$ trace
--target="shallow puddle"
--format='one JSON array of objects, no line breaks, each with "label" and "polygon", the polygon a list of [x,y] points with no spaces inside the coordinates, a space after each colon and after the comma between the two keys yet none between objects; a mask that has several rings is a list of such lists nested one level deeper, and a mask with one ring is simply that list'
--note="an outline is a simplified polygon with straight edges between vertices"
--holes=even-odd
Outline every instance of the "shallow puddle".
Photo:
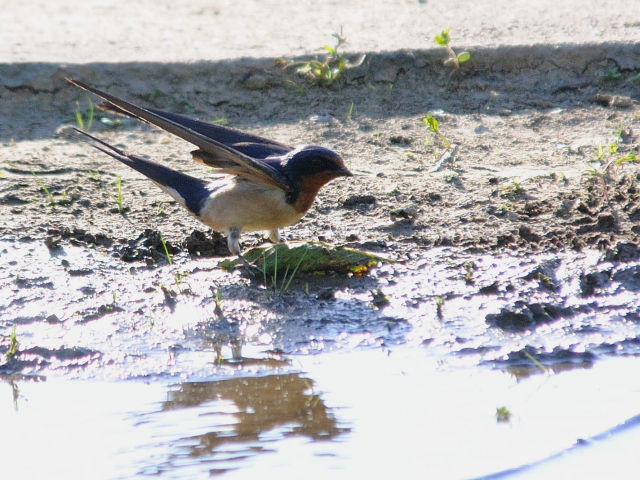
[{"label": "shallow puddle", "polygon": [[[624,478],[638,466],[627,446],[640,438],[640,380],[638,304],[640,251],[630,248],[607,260],[599,251],[530,255],[476,255],[450,248],[429,249],[410,262],[386,264],[364,277],[308,277],[282,296],[238,275],[221,272],[215,259],[176,258],[175,265],[147,266],[144,262],[125,263],[106,249],[67,244],[52,251],[38,242],[2,242],[0,280],[0,354],[0,415],[3,427],[1,448],[6,478],[126,479],[147,477],[193,479],[222,475],[232,478],[253,478],[267,474],[287,478],[378,478],[382,476],[443,479],[534,478],[542,471],[547,478],[575,478],[574,471],[600,472],[596,478]],[[16,327],[17,354],[8,355],[12,327]],[[222,293],[222,315],[216,314],[216,290]]]},{"label": "shallow puddle", "polygon": [[[639,422],[595,437],[640,414],[640,362],[635,358],[611,358],[586,369],[580,368],[554,375],[540,374],[523,379],[484,367],[454,367],[430,358],[419,348],[403,347],[391,350],[369,349],[289,358],[291,366],[248,376],[241,370],[228,370],[221,376],[186,382],[140,381],[104,382],[55,378],[39,382],[16,379],[0,385],[0,415],[3,425],[0,447],[3,459],[3,475],[9,478],[122,479],[145,477],[195,479],[225,474],[225,478],[249,478],[277,476],[281,478],[359,478],[387,476],[448,479],[472,479],[534,463],[567,450],[565,454],[538,465],[493,478],[540,478],[535,472],[545,472],[545,478],[576,478],[575,471],[590,473],[589,478],[629,478],[639,462],[636,455],[622,456],[640,437]],[[498,422],[496,408],[507,407],[511,418]],[[584,446],[567,451],[578,441]]]}]

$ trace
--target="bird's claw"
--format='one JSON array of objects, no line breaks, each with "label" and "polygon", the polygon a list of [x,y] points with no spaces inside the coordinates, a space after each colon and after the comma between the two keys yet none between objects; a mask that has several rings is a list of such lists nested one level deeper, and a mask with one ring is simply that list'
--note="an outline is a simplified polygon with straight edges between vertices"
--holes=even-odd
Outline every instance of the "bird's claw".
[{"label": "bird's claw", "polygon": [[238,257],[241,261],[247,275],[253,278],[262,278],[265,274],[264,270],[248,261],[244,256],[238,254]]}]

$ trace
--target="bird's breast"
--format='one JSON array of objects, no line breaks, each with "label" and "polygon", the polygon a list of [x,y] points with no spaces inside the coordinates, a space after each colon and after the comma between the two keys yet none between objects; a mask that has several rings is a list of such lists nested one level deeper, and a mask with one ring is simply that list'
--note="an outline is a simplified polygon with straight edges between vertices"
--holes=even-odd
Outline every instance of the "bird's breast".
[{"label": "bird's breast", "polygon": [[222,232],[226,232],[233,228],[239,228],[243,231],[256,231],[271,230],[293,224],[301,218],[305,212],[301,212],[293,205],[286,201],[286,193],[281,189],[258,184],[241,178],[236,177],[228,180],[224,186],[215,190],[205,202],[198,215],[200,220],[214,230]]}]

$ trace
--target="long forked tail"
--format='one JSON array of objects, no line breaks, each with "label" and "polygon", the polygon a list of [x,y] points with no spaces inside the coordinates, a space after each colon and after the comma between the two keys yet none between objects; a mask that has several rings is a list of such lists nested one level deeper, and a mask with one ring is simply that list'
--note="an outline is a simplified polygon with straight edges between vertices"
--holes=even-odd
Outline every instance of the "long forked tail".
[{"label": "long forked tail", "polygon": [[92,135],[77,128],[72,129],[86,138],[74,136],[130,167],[149,178],[168,194],[194,214],[199,215],[205,199],[210,195],[213,190],[209,182],[188,175],[135,155],[129,154],[118,148]]}]

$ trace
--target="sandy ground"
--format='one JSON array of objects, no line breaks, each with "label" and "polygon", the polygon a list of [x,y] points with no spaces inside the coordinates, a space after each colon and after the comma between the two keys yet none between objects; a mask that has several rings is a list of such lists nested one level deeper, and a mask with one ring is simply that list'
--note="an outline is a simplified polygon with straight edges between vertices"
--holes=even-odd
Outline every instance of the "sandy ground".
[{"label": "sandy ground", "polygon": [[312,0],[301,2],[278,0],[237,2],[229,0],[194,0],[178,3],[167,0],[143,0],[132,2],[121,0],[92,0],[81,2],[58,0],[54,2],[6,0],[0,13],[0,62],[86,63],[101,62],[174,62],[213,61],[243,57],[261,58],[316,53],[320,47],[328,42],[329,35],[343,27],[350,40],[350,48],[356,52],[391,51],[432,48],[434,35],[451,26],[456,43],[463,46],[485,46],[620,42],[634,42],[640,37],[640,5],[635,2],[616,0],[606,2],[569,0],[560,1],[544,0],[533,3],[526,0],[491,2],[393,0],[372,2],[362,1],[327,1]]}]

